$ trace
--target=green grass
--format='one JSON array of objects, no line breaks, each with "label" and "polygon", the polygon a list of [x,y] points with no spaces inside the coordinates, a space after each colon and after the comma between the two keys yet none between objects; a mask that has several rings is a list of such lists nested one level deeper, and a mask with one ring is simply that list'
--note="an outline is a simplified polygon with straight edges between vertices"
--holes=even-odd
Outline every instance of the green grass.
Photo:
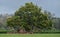
[{"label": "green grass", "polygon": [[0,37],[60,37],[60,34],[0,34]]}]

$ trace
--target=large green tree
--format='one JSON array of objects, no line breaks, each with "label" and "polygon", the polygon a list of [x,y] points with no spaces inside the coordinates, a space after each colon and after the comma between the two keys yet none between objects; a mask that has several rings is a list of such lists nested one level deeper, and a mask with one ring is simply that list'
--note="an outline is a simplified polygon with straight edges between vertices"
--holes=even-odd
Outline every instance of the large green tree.
[{"label": "large green tree", "polygon": [[14,17],[13,17],[9,19],[8,18],[7,24],[8,26],[12,26],[13,28],[17,26],[19,26],[19,29],[21,29],[21,28],[28,32],[39,31],[43,30],[44,29],[51,29],[52,25],[51,27],[52,23],[51,26],[49,20],[50,21],[48,18],[48,15],[44,14],[41,10],[41,8],[40,8],[36,5],[35,5],[31,2],[32,3],[27,3],[23,6],[18,9],[15,13]]}]

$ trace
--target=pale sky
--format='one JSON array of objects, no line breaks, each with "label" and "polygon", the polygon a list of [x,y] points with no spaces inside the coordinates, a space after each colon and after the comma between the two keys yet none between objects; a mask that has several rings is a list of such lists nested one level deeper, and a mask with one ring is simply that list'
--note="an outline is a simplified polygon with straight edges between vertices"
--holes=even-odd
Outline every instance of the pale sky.
[{"label": "pale sky", "polygon": [[18,9],[19,9],[19,7],[23,6],[25,3],[30,2],[34,2],[32,3],[39,5],[37,6],[42,7],[43,10],[51,11],[50,12],[55,14],[56,17],[60,17],[60,0],[0,0],[0,15],[2,13],[3,14],[7,13],[12,14]]}]

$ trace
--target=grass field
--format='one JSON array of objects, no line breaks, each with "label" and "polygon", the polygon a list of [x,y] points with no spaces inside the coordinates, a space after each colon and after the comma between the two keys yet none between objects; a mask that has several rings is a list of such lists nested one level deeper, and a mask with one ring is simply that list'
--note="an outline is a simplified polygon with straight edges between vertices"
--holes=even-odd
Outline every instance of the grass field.
[{"label": "grass field", "polygon": [[60,37],[60,34],[0,34],[0,37]]}]

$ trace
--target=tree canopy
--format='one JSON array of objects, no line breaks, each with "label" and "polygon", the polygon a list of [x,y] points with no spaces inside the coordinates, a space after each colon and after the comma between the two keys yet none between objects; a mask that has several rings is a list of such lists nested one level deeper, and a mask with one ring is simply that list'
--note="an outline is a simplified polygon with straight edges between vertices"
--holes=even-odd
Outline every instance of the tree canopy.
[{"label": "tree canopy", "polygon": [[50,25],[50,21],[52,20],[49,20],[48,15],[45,14],[41,11],[42,9],[36,5],[35,6],[32,2],[30,3],[25,3],[25,5],[19,8],[15,13],[13,17],[9,18],[8,17],[7,24],[7,25],[13,27],[14,29],[17,28],[18,30],[23,29],[28,32],[39,31],[43,30],[44,28],[44,30],[47,29],[51,29],[52,25],[51,23]]}]

